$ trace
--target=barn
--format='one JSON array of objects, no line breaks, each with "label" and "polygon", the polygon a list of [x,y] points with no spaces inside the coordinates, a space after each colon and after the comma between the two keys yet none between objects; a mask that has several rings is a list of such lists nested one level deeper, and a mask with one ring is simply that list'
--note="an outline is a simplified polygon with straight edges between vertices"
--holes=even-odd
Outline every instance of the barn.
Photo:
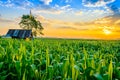
[{"label": "barn", "polygon": [[33,30],[25,29],[9,29],[6,35],[6,37],[16,38],[20,39],[33,38],[32,31]]}]

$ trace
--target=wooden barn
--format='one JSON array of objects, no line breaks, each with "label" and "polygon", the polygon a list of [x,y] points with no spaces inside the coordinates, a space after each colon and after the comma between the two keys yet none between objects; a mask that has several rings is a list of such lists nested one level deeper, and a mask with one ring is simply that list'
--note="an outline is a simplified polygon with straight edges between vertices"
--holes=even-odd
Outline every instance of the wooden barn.
[{"label": "wooden barn", "polygon": [[20,39],[33,38],[32,31],[33,30],[23,29],[9,29],[6,35],[6,37],[16,38]]}]

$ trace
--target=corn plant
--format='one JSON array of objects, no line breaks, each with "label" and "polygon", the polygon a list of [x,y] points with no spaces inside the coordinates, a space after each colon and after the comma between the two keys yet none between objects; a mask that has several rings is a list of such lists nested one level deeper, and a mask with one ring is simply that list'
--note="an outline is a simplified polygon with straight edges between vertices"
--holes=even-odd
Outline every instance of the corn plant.
[{"label": "corn plant", "polygon": [[35,39],[30,41],[14,39],[5,39],[1,38],[0,41],[0,80],[120,80],[120,41],[118,40],[106,41],[108,40],[88,40],[70,39],[45,39],[47,38]]}]

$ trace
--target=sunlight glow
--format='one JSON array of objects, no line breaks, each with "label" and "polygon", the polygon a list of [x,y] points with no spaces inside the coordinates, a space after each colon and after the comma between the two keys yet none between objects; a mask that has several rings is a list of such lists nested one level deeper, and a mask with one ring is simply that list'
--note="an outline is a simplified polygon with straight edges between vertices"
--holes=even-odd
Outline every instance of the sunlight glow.
[{"label": "sunlight glow", "polygon": [[103,29],[103,32],[108,35],[109,34],[113,33],[111,31],[107,29]]}]

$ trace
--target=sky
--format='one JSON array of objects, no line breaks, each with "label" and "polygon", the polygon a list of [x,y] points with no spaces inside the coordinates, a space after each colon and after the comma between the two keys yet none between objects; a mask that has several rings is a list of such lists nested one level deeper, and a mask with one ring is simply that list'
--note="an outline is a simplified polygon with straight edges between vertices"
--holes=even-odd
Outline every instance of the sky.
[{"label": "sky", "polygon": [[20,28],[19,23],[23,14],[29,14],[31,9],[32,15],[34,15],[35,16],[37,20],[39,20],[44,28],[43,32],[44,34],[42,37],[64,38],[73,38],[92,39],[120,39],[120,0],[0,0],[0,35],[4,35],[7,33],[8,29],[16,29]]}]

